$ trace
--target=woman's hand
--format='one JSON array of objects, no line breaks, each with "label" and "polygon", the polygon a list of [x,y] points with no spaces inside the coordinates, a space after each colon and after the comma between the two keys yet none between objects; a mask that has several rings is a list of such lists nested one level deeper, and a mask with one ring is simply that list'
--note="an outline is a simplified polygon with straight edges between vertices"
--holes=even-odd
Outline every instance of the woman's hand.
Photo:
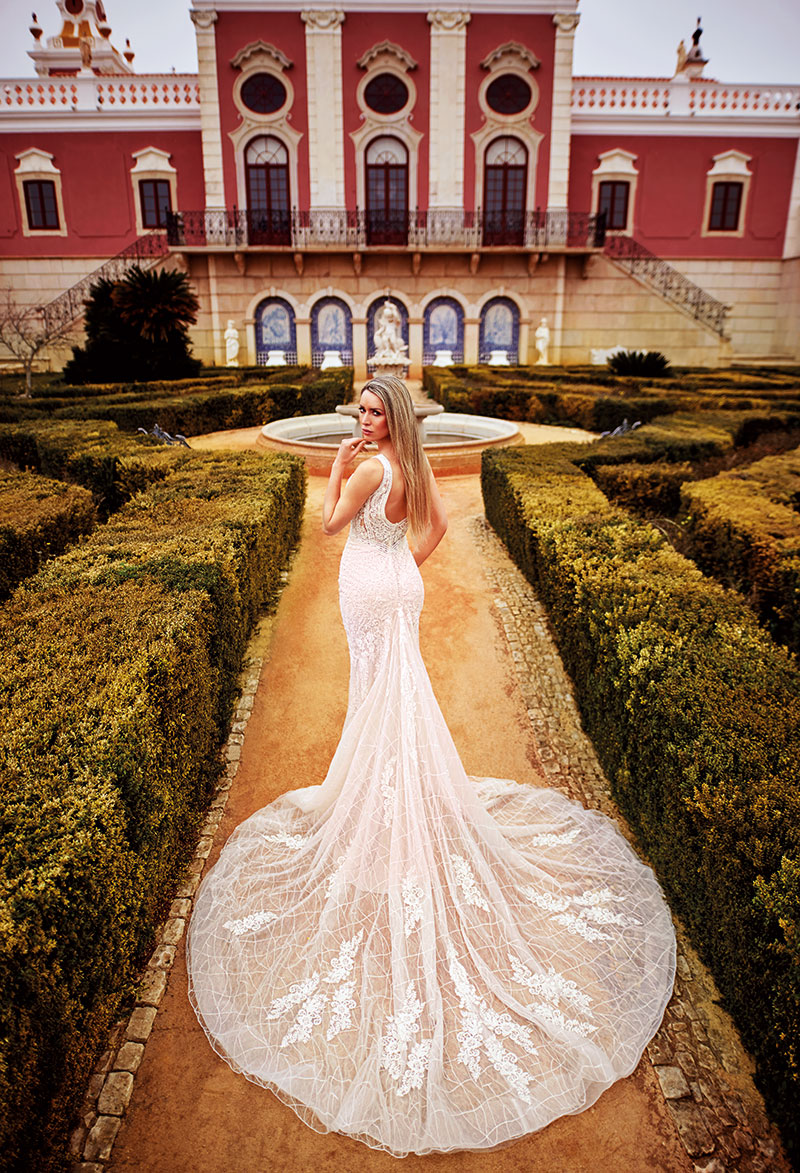
[{"label": "woman's hand", "polygon": [[365,449],[368,442],[367,438],[359,437],[352,437],[343,440],[339,447],[334,463],[341,468],[345,468],[355,461],[356,457]]}]

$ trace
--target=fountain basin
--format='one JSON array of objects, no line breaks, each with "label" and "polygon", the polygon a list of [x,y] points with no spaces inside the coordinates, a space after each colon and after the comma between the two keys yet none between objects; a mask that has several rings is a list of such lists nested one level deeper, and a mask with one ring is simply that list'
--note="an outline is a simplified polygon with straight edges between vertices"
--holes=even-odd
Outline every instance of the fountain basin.
[{"label": "fountain basin", "polygon": [[[424,422],[423,446],[436,475],[461,475],[480,472],[480,453],[488,447],[522,444],[524,440],[515,423],[494,418],[458,413],[444,412],[427,416]],[[337,413],[324,413],[318,415],[294,417],[271,422],[262,428],[258,441],[258,447],[302,455],[311,475],[328,475],[341,440],[359,434],[358,424],[350,416]],[[374,447],[358,459],[366,459],[376,451]]]}]

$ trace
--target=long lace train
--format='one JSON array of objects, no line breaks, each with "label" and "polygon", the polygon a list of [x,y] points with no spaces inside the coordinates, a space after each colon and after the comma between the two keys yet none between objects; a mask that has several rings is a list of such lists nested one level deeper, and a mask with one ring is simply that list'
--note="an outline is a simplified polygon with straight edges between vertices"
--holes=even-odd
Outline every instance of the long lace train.
[{"label": "long lace train", "polygon": [[191,999],[213,1046],[233,1068],[285,1099],[314,1129],[340,1131],[396,1154],[492,1148],[590,1105],[615,1080],[631,1072],[661,1020],[674,980],[675,934],[657,882],[609,820],[550,790],[466,775],[430,686],[417,641],[423,584],[405,539],[405,525],[387,522],[384,507],[392,471],[384,458],[384,480],[351,525],[340,569],[340,600],[351,653],[350,701],[343,734],[323,784],[292,791],[247,819],[234,833],[198,892],[188,939]]}]

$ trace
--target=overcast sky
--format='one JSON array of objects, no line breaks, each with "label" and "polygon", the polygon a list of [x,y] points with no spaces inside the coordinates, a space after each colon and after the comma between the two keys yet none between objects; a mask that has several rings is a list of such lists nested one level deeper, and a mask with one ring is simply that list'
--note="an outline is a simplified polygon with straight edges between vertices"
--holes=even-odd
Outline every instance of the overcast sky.
[{"label": "overcast sky", "polygon": [[[800,84],[800,0],[658,0],[581,0],[581,20],[576,39],[575,74],[667,77],[673,73],[678,42],[685,39],[688,48],[698,14],[702,14],[704,33],[702,45],[709,62],[706,75],[727,82]],[[128,37],[136,54],[134,66],[138,72],[196,72],[195,32],[189,17],[190,0],[104,0],[114,43],[120,50]],[[27,54],[33,42],[28,32],[31,10],[35,8],[46,37],[59,33],[58,11],[53,0],[0,0],[5,23],[0,44],[0,77],[34,76],[33,64]],[[513,22],[508,29],[509,40],[513,38]]]}]

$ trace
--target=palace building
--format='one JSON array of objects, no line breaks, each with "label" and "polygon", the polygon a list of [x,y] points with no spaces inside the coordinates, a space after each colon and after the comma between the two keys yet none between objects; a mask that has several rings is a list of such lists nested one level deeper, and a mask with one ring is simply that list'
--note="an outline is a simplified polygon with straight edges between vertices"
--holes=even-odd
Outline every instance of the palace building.
[{"label": "palace building", "polygon": [[321,362],[327,350],[366,375],[376,313],[388,295],[399,312],[414,377],[432,360],[474,363],[500,353],[511,363],[535,361],[534,333],[546,318],[551,363],[599,363],[613,346],[660,350],[678,364],[800,360],[800,85],[771,86],[707,78],[700,27],[679,48],[672,77],[573,77],[573,45],[579,20],[577,0],[438,0],[344,0],[299,8],[284,0],[194,0],[191,10],[198,48],[198,75],[137,74],[131,47],[118,51],[102,0],[61,0],[31,26],[33,75],[0,80],[0,284],[22,300],[77,319],[93,273],[116,273],[131,260],[185,270],[198,292],[202,311],[193,332],[195,351],[207,364],[225,364],[225,331],[233,321],[244,362]]}]

